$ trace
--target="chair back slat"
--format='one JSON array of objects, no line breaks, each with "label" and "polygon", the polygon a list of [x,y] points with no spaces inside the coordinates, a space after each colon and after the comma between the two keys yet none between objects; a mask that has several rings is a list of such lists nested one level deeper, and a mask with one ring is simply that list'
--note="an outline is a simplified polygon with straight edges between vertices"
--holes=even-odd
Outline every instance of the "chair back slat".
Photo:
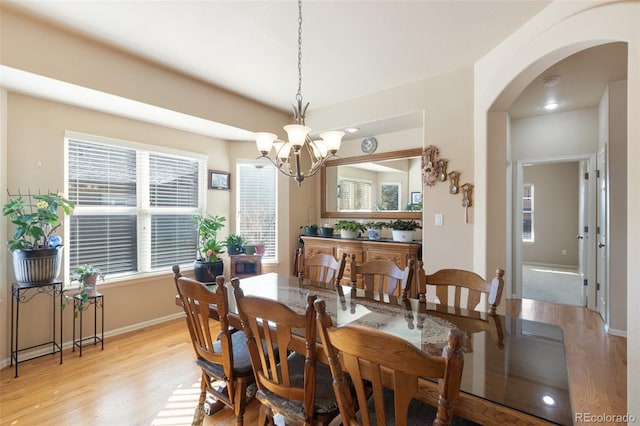
[{"label": "chair back slat", "polygon": [[[504,269],[497,269],[495,277],[491,281],[487,281],[479,275],[473,272],[459,269],[441,269],[430,275],[420,274],[420,279],[424,281],[425,292],[431,286],[435,287],[435,293],[439,303],[459,308],[463,308],[469,311],[477,310],[484,296],[489,307],[489,312],[495,314],[497,307],[501,300],[504,283],[503,277],[504,273]],[[467,294],[467,298],[466,305],[462,303],[463,292]],[[453,299],[449,298],[450,288],[452,288],[454,294]]]},{"label": "chair back slat", "polygon": [[[326,302],[320,298],[314,303],[317,314],[317,331],[329,363],[334,380],[333,384],[344,426],[367,425],[373,424],[372,414],[375,413],[376,425],[385,425],[392,415],[396,425],[407,425],[408,409],[411,399],[421,399],[418,382],[422,378],[430,378],[439,379],[439,398],[436,418],[433,424],[448,424],[453,416],[453,405],[459,393],[462,374],[463,358],[461,347],[463,336],[462,332],[453,328],[449,334],[448,345],[441,357],[431,356],[423,352],[404,339],[376,330],[355,325],[335,327],[326,311]],[[393,390],[393,413],[385,412],[385,404],[383,394],[383,388]],[[375,407],[373,413],[369,413],[367,397],[370,389]],[[355,389],[357,403],[349,390],[349,382]],[[360,408],[359,421],[356,415],[356,407]],[[349,373],[350,381],[346,379],[345,373]]]},{"label": "chair back slat", "polygon": [[413,280],[414,268],[412,259],[408,259],[407,266],[403,269],[399,268],[393,261],[387,260],[374,260],[358,265],[356,264],[354,254],[351,257],[351,277],[352,295],[357,287],[357,281],[358,275],[362,276],[363,287],[366,295],[375,293],[399,296],[403,298],[407,297]]}]

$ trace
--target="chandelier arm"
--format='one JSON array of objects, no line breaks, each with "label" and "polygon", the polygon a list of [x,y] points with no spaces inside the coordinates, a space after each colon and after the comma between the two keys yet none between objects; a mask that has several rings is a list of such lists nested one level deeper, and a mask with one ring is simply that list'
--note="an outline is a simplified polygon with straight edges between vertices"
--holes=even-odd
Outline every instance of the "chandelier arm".
[{"label": "chandelier arm", "polygon": [[[258,159],[266,159],[270,161],[279,171],[288,177],[295,177],[295,176],[292,172],[288,166],[288,163],[273,159],[267,155],[262,155],[255,158]],[[286,165],[289,170],[287,170],[283,169]]]}]

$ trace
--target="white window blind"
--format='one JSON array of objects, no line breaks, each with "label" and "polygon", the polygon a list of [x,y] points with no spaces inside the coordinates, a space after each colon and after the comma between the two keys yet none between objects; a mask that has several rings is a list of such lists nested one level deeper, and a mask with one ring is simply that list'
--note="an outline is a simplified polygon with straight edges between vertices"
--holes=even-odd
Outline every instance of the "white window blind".
[{"label": "white window blind", "polygon": [[349,179],[340,179],[339,183],[338,198],[338,211],[353,211],[364,210],[368,211],[372,209],[372,183],[368,181],[364,181]]},{"label": "white window blind", "polygon": [[272,165],[248,163],[238,163],[237,168],[238,183],[237,196],[237,208],[238,212],[237,233],[250,242],[265,242],[265,252],[262,260],[277,260],[277,234],[276,230],[277,216],[277,173],[276,168]]},{"label": "white window blind", "polygon": [[201,211],[201,199],[199,195],[203,190],[204,160],[155,152],[151,148],[147,150],[69,138],[67,142],[68,154],[68,196],[76,205],[70,221],[69,264],[71,269],[85,263],[90,263],[108,275],[132,274],[164,269],[174,264],[186,264],[194,261],[196,250],[196,229],[192,217]]}]

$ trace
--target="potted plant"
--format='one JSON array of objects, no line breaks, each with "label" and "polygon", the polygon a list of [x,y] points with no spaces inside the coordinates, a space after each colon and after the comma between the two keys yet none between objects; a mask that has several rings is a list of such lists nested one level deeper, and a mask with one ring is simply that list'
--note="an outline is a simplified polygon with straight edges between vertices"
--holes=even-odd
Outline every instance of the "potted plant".
[{"label": "potted plant", "polygon": [[409,242],[413,241],[413,232],[417,229],[421,229],[421,225],[417,221],[413,219],[409,220],[404,220],[398,219],[398,220],[391,222],[386,226],[391,229],[392,229],[393,241]]},{"label": "potted plant", "polygon": [[194,274],[197,281],[204,282],[214,282],[216,277],[223,274],[224,266],[220,255],[224,252],[223,243],[217,241],[217,232],[224,227],[225,217],[221,216],[206,214],[208,215],[197,215],[193,218],[196,224],[198,232],[198,243],[197,258],[194,264]]},{"label": "potted plant", "polygon": [[368,221],[364,224],[367,229],[368,238],[371,240],[379,240],[381,237],[381,229],[386,227],[386,223],[378,221]]},{"label": "potted plant", "polygon": [[335,229],[339,230],[342,238],[357,238],[360,236],[360,232],[364,231],[366,229],[363,224],[354,220],[341,220],[335,223]]},{"label": "potted plant", "polygon": [[87,302],[88,298],[97,294],[96,287],[98,278],[104,282],[104,275],[101,271],[90,264],[84,264],[75,268],[72,272],[72,276],[71,283],[75,282],[79,283],[80,295],[81,302],[80,303],[80,309],[82,309],[83,305]]},{"label": "potted plant", "polygon": [[318,233],[318,226],[315,224],[311,224],[313,225],[306,225],[300,226],[300,229],[304,229],[304,235],[311,236],[317,235]]},{"label": "potted plant", "polygon": [[8,240],[8,248],[12,252],[14,269],[17,281],[27,283],[48,282],[56,279],[60,271],[62,256],[62,249],[61,238],[54,234],[61,226],[60,213],[69,215],[74,206],[72,202],[64,198],[63,194],[48,193],[44,195],[31,195],[11,197],[8,202],[3,208],[3,215],[9,218],[16,227],[13,237]]},{"label": "potted plant", "polygon": [[244,252],[244,247],[248,242],[241,236],[237,234],[229,234],[226,239],[224,244],[227,248],[228,255],[240,254]]}]

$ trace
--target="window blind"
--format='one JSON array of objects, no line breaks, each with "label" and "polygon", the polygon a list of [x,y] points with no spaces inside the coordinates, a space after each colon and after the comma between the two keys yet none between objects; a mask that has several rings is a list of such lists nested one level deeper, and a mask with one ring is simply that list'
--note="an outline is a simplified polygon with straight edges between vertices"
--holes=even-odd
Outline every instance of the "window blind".
[{"label": "window blind", "polygon": [[90,263],[108,275],[119,274],[133,274],[167,268],[174,264],[184,264],[192,262],[195,257],[197,232],[192,217],[201,211],[202,172],[205,160],[153,152],[151,147],[147,150],[73,139],[68,139],[68,177],[69,197],[76,205],[70,221],[69,265],[71,269],[85,263]]},{"label": "window blind", "polygon": [[276,203],[277,197],[276,187],[277,181],[276,169],[273,165],[255,164],[237,164],[238,185],[237,196],[238,219],[237,224],[237,232],[251,243],[258,242],[265,242],[265,252],[262,260],[277,259],[277,235],[276,231],[277,215]]}]

